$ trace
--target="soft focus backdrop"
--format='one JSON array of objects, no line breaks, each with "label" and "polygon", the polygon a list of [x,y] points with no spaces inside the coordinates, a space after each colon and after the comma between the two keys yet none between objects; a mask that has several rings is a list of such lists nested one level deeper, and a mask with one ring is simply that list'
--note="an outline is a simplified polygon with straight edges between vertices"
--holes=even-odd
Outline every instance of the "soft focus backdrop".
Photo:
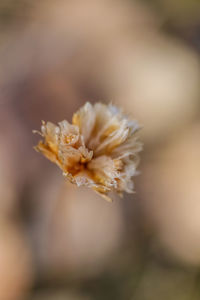
[{"label": "soft focus backdrop", "polygon": [[[39,1],[29,0],[0,0],[0,7],[0,181],[0,300],[178,300],[200,300],[200,60],[200,2],[196,0],[66,0]],[[87,101],[112,103],[121,107],[144,126],[140,136],[145,148],[141,156],[140,175],[135,178],[135,194],[118,198],[111,204],[103,200],[92,191],[75,187],[65,182],[59,169],[33,150],[33,146],[37,143],[39,137],[32,134],[32,129],[40,129],[41,120],[56,122],[66,119],[70,122],[73,113]]]}]

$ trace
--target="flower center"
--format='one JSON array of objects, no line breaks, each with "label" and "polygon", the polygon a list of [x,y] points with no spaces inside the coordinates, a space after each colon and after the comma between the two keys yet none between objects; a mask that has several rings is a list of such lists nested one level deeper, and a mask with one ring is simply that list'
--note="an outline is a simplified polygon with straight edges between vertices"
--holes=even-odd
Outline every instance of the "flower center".
[{"label": "flower center", "polygon": [[76,139],[76,135],[72,134],[68,134],[65,138],[65,142],[68,144],[72,144]]}]

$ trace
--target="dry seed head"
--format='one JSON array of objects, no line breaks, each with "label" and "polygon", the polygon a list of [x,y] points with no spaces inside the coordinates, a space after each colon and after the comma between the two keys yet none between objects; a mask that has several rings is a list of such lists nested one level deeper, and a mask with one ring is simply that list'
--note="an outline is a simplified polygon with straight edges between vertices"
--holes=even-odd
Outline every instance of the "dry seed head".
[{"label": "dry seed head", "polygon": [[106,105],[101,103],[97,103],[93,105],[87,102],[84,106],[77,111],[73,116],[71,125],[65,120],[55,125],[50,122],[46,123],[42,120],[41,133],[43,140],[39,142],[35,149],[40,152],[50,160],[58,165],[62,170],[65,177],[71,182],[79,186],[84,185],[93,189],[107,200],[112,201],[108,194],[114,191],[121,195],[123,191],[132,193],[134,188],[132,178],[136,174],[136,170],[139,160],[138,154],[142,149],[142,145],[138,138],[138,131],[139,127],[136,121],[132,121],[113,105]]}]

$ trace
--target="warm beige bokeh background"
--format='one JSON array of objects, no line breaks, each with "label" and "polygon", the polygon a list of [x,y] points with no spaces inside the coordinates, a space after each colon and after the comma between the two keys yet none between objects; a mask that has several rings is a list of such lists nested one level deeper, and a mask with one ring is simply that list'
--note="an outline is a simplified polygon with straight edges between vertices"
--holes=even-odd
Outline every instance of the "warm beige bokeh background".
[{"label": "warm beige bokeh background", "polygon": [[[200,296],[199,268],[200,264],[200,64],[199,57],[200,43],[200,4],[194,0],[149,0],[143,1],[123,0],[53,0],[38,1],[28,0],[1,0],[0,5],[0,116],[1,123],[0,134],[0,300],[97,300],[105,299],[140,300],[197,300]],[[39,138],[32,134],[32,129],[39,129],[42,119],[57,122],[64,119],[71,120],[72,114],[87,101],[111,102],[119,106],[142,124],[141,138],[145,148],[141,155],[140,174],[135,180],[135,195],[125,195],[123,200],[117,198],[111,205],[87,189],[79,189],[65,182],[59,170],[33,149]]]}]

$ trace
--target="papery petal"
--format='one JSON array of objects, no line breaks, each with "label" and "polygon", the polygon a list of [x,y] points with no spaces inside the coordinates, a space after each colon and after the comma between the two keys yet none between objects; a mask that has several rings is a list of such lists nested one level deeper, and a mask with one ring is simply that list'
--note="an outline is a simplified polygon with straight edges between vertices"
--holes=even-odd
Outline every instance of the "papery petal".
[{"label": "papery petal", "polygon": [[95,150],[104,137],[108,136],[112,131],[119,127],[119,125],[116,117],[112,115],[112,114],[108,109],[106,105],[99,103],[98,103],[94,105],[94,110],[96,114],[96,117],[94,126],[91,138],[89,142],[88,143],[88,147],[93,150]]},{"label": "papery petal", "polygon": [[119,127],[115,130],[111,131],[110,134],[105,137],[103,141],[97,147],[94,152],[96,156],[97,155],[101,155],[103,153],[107,153],[107,154],[111,153],[114,149],[120,145],[127,139],[129,132],[129,128],[126,127],[126,122],[122,122]]},{"label": "papery petal", "polygon": [[117,169],[114,160],[107,156],[101,156],[96,158],[95,158],[88,163],[88,170],[89,170],[95,174],[94,176],[96,181],[102,185],[104,185],[108,187],[117,187],[117,184],[116,179],[120,177],[120,174]]},{"label": "papery petal", "polygon": [[83,135],[85,144],[87,144],[88,141],[91,135],[96,119],[96,114],[92,105],[88,102],[80,109],[80,110],[73,115],[72,122],[74,125],[78,126],[81,134]]},{"label": "papery petal", "polygon": [[50,149],[48,145],[43,144],[43,143],[44,142],[40,141],[37,146],[34,147],[34,148],[37,152],[41,152],[45,157],[54,163],[56,163],[60,168],[60,163],[56,154],[56,153],[53,152],[52,149]]},{"label": "papery petal", "polygon": [[59,140],[59,135],[60,131],[59,127],[54,124],[50,122],[45,123],[43,120],[41,128],[42,137],[43,135],[45,138],[45,142],[51,150],[55,153],[57,152]]}]

